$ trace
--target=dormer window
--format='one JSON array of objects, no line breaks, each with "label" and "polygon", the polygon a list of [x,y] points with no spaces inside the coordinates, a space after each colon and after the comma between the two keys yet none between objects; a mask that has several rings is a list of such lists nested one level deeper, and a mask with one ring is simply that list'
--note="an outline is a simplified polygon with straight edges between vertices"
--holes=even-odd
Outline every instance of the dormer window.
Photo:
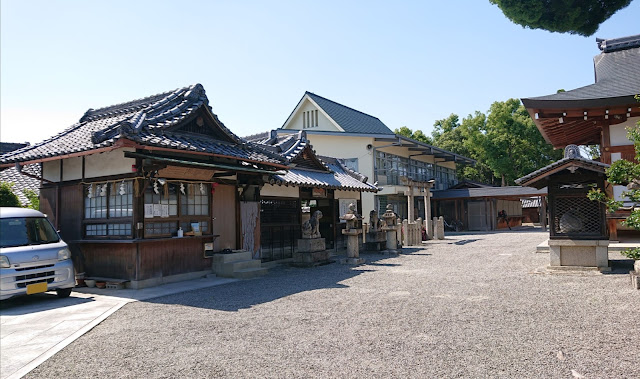
[{"label": "dormer window", "polygon": [[310,110],[312,111],[307,111],[303,112],[302,116],[303,122],[303,129],[305,129],[318,126],[318,110]]}]

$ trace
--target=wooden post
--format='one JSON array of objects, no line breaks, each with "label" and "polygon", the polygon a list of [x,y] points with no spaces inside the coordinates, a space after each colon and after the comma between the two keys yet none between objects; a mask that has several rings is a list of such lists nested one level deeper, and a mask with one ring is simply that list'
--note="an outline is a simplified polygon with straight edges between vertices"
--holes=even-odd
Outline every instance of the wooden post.
[{"label": "wooden post", "polygon": [[541,195],[540,219],[543,231],[547,232],[547,204],[546,197]]}]

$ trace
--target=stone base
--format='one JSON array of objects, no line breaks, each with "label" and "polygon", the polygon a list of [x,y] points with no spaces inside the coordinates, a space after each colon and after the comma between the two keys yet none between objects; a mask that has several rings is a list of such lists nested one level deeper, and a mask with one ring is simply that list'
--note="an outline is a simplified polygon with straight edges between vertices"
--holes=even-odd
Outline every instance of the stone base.
[{"label": "stone base", "polygon": [[596,267],[602,271],[609,269],[608,252],[608,240],[550,240],[548,241],[550,257],[550,267],[564,266],[569,267]]},{"label": "stone base", "polygon": [[340,264],[357,265],[365,263],[365,259],[363,258],[343,258],[339,260],[339,262]]},{"label": "stone base", "polygon": [[375,232],[369,232],[365,235],[366,237],[366,241],[364,245],[366,251],[380,251],[384,249],[386,244],[386,239],[385,232],[381,231],[377,231]]},{"label": "stone base", "polygon": [[633,289],[637,289],[640,290],[640,273],[637,271],[631,271],[630,274],[631,281],[632,287]]},{"label": "stone base", "polygon": [[301,253],[307,253],[318,252],[326,250],[325,238],[315,238],[311,239],[297,239],[297,251]]},{"label": "stone base", "polygon": [[293,260],[291,263],[292,266],[299,267],[313,267],[317,266],[332,263],[329,259],[330,252],[327,250],[311,252],[293,252]]}]

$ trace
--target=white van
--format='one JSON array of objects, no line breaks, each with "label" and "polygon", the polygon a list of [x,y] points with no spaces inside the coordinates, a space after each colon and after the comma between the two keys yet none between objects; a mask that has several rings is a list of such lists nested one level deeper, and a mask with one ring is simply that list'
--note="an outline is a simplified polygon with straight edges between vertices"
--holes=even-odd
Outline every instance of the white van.
[{"label": "white van", "polygon": [[69,296],[75,284],[75,275],[70,251],[67,245],[60,237],[46,216],[40,212],[35,210],[22,208],[0,207],[0,301],[16,296],[40,293],[55,290],[61,299]]}]

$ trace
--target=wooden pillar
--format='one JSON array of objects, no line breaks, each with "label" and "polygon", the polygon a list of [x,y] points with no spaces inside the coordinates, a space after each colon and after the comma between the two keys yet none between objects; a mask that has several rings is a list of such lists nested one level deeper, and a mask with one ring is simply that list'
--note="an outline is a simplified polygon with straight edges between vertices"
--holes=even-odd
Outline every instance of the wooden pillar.
[{"label": "wooden pillar", "polygon": [[607,223],[609,231],[609,240],[612,241],[616,241],[618,240],[617,231],[617,224],[615,219],[607,219]]},{"label": "wooden pillar", "polygon": [[600,146],[601,152],[601,163],[611,164],[611,154],[610,150],[611,146],[610,141],[610,127],[609,123],[606,119],[604,124],[603,124],[601,136],[601,142]]},{"label": "wooden pillar", "polygon": [[547,201],[545,196],[541,196],[540,213],[540,222],[542,226],[543,231],[547,232]]}]

